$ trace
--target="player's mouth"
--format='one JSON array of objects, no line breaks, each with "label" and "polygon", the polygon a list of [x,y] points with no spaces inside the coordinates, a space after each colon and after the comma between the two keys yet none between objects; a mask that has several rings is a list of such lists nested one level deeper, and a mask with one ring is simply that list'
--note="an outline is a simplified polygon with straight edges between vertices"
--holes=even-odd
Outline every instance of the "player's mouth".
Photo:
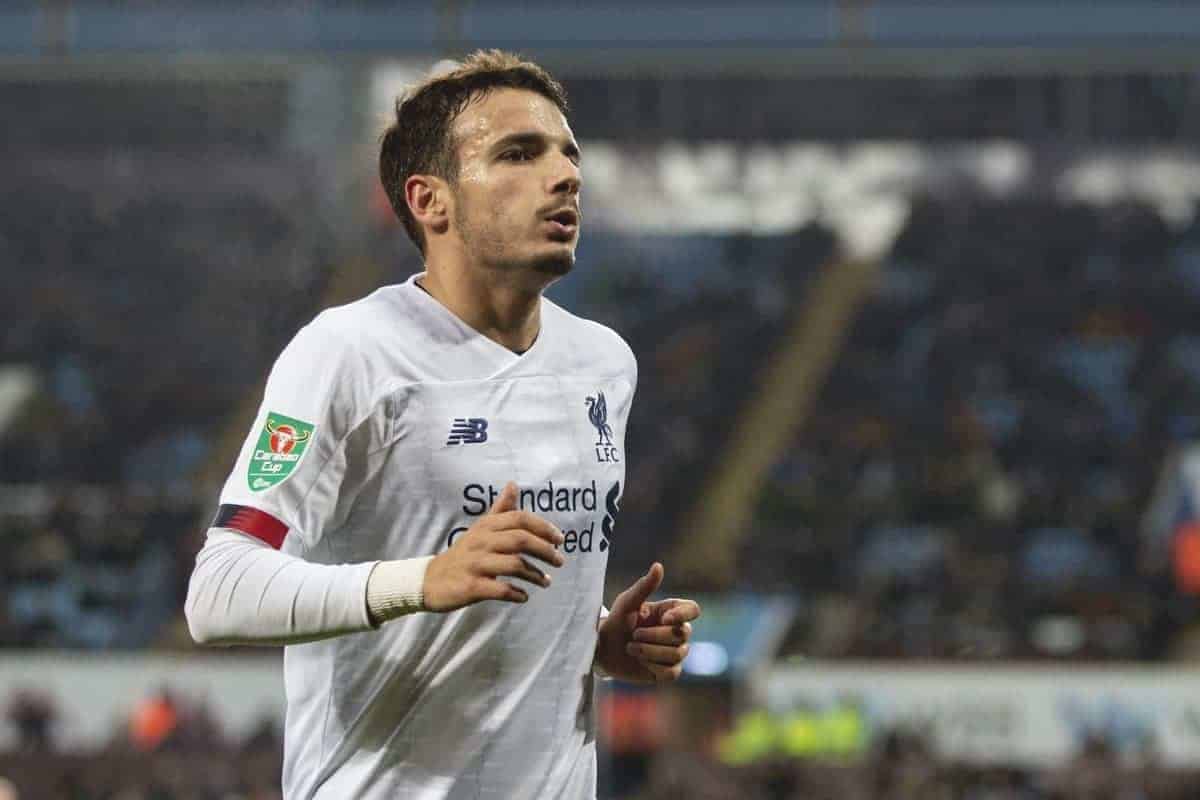
[{"label": "player's mouth", "polygon": [[551,229],[551,238],[562,241],[568,241],[574,237],[578,230],[580,219],[580,213],[575,208],[565,208],[550,213],[544,216],[544,220]]}]

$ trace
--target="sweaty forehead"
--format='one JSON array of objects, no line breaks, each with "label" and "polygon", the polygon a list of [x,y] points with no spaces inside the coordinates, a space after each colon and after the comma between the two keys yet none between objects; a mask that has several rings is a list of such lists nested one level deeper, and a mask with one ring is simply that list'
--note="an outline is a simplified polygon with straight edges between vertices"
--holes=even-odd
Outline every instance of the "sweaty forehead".
[{"label": "sweaty forehead", "polygon": [[457,117],[452,128],[455,142],[474,151],[512,132],[537,132],[552,138],[573,138],[565,118],[554,103],[536,92],[513,89],[497,89],[470,103]]}]

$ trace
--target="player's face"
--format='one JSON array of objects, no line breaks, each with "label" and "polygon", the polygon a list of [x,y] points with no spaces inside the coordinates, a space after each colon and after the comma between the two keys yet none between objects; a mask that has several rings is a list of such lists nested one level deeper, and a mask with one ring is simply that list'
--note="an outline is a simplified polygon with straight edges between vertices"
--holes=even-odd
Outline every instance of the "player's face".
[{"label": "player's face", "polygon": [[579,194],[581,183],[579,148],[564,116],[550,100],[530,90],[498,89],[473,102],[459,114],[452,129],[460,166],[454,188],[452,220],[469,258],[476,263],[509,270],[530,270],[545,276],[561,276],[572,269],[580,227]]}]

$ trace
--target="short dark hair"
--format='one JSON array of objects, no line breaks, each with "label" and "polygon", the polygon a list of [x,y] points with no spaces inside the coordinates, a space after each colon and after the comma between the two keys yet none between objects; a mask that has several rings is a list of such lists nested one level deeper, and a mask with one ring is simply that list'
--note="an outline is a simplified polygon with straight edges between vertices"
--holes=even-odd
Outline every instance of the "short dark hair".
[{"label": "short dark hair", "polygon": [[395,101],[395,120],[383,134],[379,160],[380,179],[393,209],[403,224],[409,236],[423,255],[425,251],[424,235],[407,204],[404,186],[408,178],[415,174],[431,174],[452,182],[456,180],[459,166],[451,130],[453,121],[469,103],[497,88],[514,88],[535,92],[550,100],[565,115],[568,109],[566,94],[562,86],[540,66],[517,55],[498,50],[479,50],[469,55],[452,71],[431,77],[411,89]]}]

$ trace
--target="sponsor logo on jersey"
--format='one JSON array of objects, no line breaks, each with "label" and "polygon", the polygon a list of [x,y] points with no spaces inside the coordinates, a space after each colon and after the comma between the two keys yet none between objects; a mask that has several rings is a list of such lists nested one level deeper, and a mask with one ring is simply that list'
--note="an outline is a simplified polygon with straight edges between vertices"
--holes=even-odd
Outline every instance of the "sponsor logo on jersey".
[{"label": "sponsor logo on jersey", "polygon": [[487,433],[488,425],[487,420],[482,418],[454,418],[446,444],[447,445],[476,444],[485,442],[489,439]]},{"label": "sponsor logo on jersey", "polygon": [[247,478],[251,491],[261,491],[281,483],[291,475],[306,451],[315,430],[315,425],[274,412],[269,411],[250,459]]},{"label": "sponsor logo on jersey", "polygon": [[[553,522],[555,514],[598,511],[598,487],[594,480],[583,486],[564,486],[550,481],[539,487],[522,488],[518,492],[518,509],[536,512]],[[610,544],[619,509],[620,483],[614,482],[604,497],[604,515],[600,523],[601,534],[596,534],[596,522],[594,518],[578,528],[566,527],[562,529],[564,541],[561,546],[566,554],[605,552]],[[490,484],[472,483],[463,487],[461,510],[470,517],[478,517],[486,513],[500,495],[502,488]],[[455,526],[447,535],[446,546],[451,547],[457,538],[471,528],[469,523]]]},{"label": "sponsor logo on jersey", "polygon": [[619,511],[620,489],[620,482],[615,482],[606,494],[605,505],[606,513],[601,524],[601,528],[603,536],[599,546],[602,553],[606,550],[612,538],[614,528]]},{"label": "sponsor logo on jersey", "polygon": [[608,422],[606,399],[602,391],[598,391],[595,397],[588,396],[585,400],[588,409],[587,413],[590,423],[597,429],[598,439],[595,445],[595,451],[598,463],[619,463],[619,454],[612,441],[612,429]]}]

